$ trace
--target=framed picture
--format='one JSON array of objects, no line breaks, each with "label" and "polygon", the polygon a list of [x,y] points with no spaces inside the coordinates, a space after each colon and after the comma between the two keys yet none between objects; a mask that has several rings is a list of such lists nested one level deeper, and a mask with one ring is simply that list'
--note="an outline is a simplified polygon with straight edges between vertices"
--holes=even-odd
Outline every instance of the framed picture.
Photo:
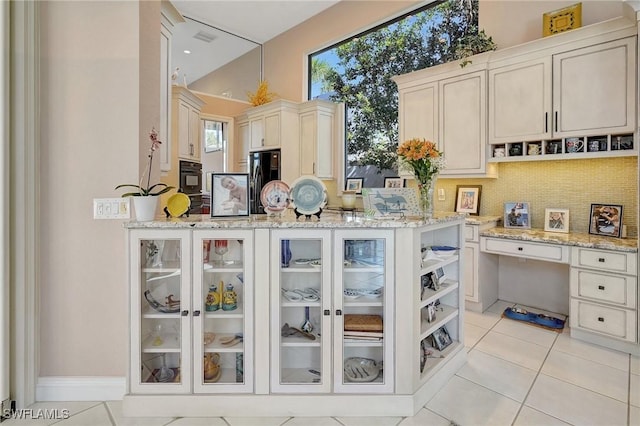
[{"label": "framed picture", "polygon": [[414,216],[420,216],[421,212],[418,199],[418,191],[414,188],[365,188],[362,192],[362,196],[365,216],[372,217],[391,217]]},{"label": "framed picture", "polygon": [[590,234],[621,238],[622,228],[623,205],[597,204],[591,204],[591,209],[589,229]]},{"label": "framed picture", "polygon": [[405,184],[405,179],[400,177],[385,177],[384,180],[384,188],[401,188],[405,187],[406,183]]},{"label": "framed picture", "polygon": [[444,350],[447,347],[453,342],[445,326],[443,326],[438,329],[432,333],[432,337],[434,346],[440,351]]},{"label": "framed picture", "polygon": [[549,208],[545,208],[545,221],[544,230],[551,232],[556,232],[569,233],[569,210],[565,209]]},{"label": "framed picture", "polygon": [[509,202],[504,204],[504,228],[519,228],[528,229],[531,227],[530,222],[529,203],[523,202]]},{"label": "framed picture", "polygon": [[456,194],[455,211],[459,213],[468,213],[471,215],[479,215],[480,203],[480,199],[482,187],[481,185],[457,185],[456,190]]},{"label": "framed picture", "polygon": [[345,190],[350,191],[355,191],[356,193],[357,194],[361,194],[363,186],[364,178],[347,178],[346,181]]},{"label": "framed picture", "polygon": [[246,173],[211,173],[211,204],[210,213],[211,217],[236,217],[249,216],[249,207],[248,203],[249,197],[249,175]]}]

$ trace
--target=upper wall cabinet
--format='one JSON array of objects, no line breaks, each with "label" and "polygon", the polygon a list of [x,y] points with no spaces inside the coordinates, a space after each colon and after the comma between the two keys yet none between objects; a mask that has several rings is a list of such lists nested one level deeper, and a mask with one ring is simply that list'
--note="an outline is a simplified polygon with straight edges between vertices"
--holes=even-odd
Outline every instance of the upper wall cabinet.
[{"label": "upper wall cabinet", "polygon": [[577,49],[553,55],[523,61],[515,64],[505,65],[509,60],[492,63],[489,72],[489,136],[492,144],[549,139],[576,136],[581,137],[586,136],[633,132],[635,125],[635,69],[636,65],[635,36]]},{"label": "upper wall cabinet", "polygon": [[332,179],[334,175],[334,152],[336,148],[336,114],[338,107],[336,103],[318,100],[313,100],[301,104],[299,109],[300,131],[300,175],[314,175],[322,179]]},{"label": "upper wall cabinet", "polygon": [[182,86],[172,86],[172,140],[177,141],[178,145],[178,155],[180,159],[199,162],[201,157],[200,153],[201,149],[200,140],[200,111],[204,103],[201,99],[196,96],[188,89]]},{"label": "upper wall cabinet", "polygon": [[424,138],[435,142],[443,153],[446,160],[445,169],[440,172],[440,177],[496,177],[495,168],[487,164],[487,88],[486,53],[483,59],[479,57],[469,66],[462,68],[455,62],[395,77],[399,92],[399,141],[403,141],[414,138]]}]

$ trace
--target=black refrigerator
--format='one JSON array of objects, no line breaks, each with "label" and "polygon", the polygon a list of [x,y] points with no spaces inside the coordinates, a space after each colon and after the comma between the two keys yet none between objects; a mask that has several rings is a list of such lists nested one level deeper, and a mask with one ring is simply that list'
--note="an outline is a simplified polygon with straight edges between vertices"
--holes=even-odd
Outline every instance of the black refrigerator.
[{"label": "black refrigerator", "polygon": [[260,200],[260,196],[262,189],[269,181],[276,180],[280,180],[281,172],[280,150],[274,150],[250,152],[249,157],[250,187],[250,214],[264,214],[265,212]]}]

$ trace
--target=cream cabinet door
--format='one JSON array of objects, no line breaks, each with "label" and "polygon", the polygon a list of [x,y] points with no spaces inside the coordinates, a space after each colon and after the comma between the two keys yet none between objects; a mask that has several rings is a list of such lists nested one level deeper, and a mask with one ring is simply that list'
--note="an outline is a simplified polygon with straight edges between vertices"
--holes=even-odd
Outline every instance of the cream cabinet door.
[{"label": "cream cabinet door", "polygon": [[554,117],[553,132],[556,137],[581,136],[635,131],[636,97],[636,37],[628,38],[578,49],[553,56],[553,101]]},{"label": "cream cabinet door", "polygon": [[433,83],[407,88],[400,91],[399,96],[399,130],[401,142],[414,138],[424,138],[438,143],[438,84],[435,82]]},{"label": "cream cabinet door", "polygon": [[489,70],[489,143],[494,144],[521,141],[551,139],[551,57],[544,57],[539,59],[503,66],[499,65]]},{"label": "cream cabinet door", "polygon": [[486,170],[486,109],[486,71],[482,70],[439,81],[439,107],[440,112],[439,121],[439,148],[443,151],[446,162],[446,166],[440,175],[455,175],[484,174]]}]

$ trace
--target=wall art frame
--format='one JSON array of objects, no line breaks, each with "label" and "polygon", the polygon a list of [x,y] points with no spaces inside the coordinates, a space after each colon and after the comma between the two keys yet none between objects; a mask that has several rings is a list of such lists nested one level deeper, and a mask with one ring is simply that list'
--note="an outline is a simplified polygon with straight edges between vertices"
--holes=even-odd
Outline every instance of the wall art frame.
[{"label": "wall art frame", "polygon": [[589,234],[621,238],[622,234],[623,205],[607,204],[591,204],[589,230]]}]

